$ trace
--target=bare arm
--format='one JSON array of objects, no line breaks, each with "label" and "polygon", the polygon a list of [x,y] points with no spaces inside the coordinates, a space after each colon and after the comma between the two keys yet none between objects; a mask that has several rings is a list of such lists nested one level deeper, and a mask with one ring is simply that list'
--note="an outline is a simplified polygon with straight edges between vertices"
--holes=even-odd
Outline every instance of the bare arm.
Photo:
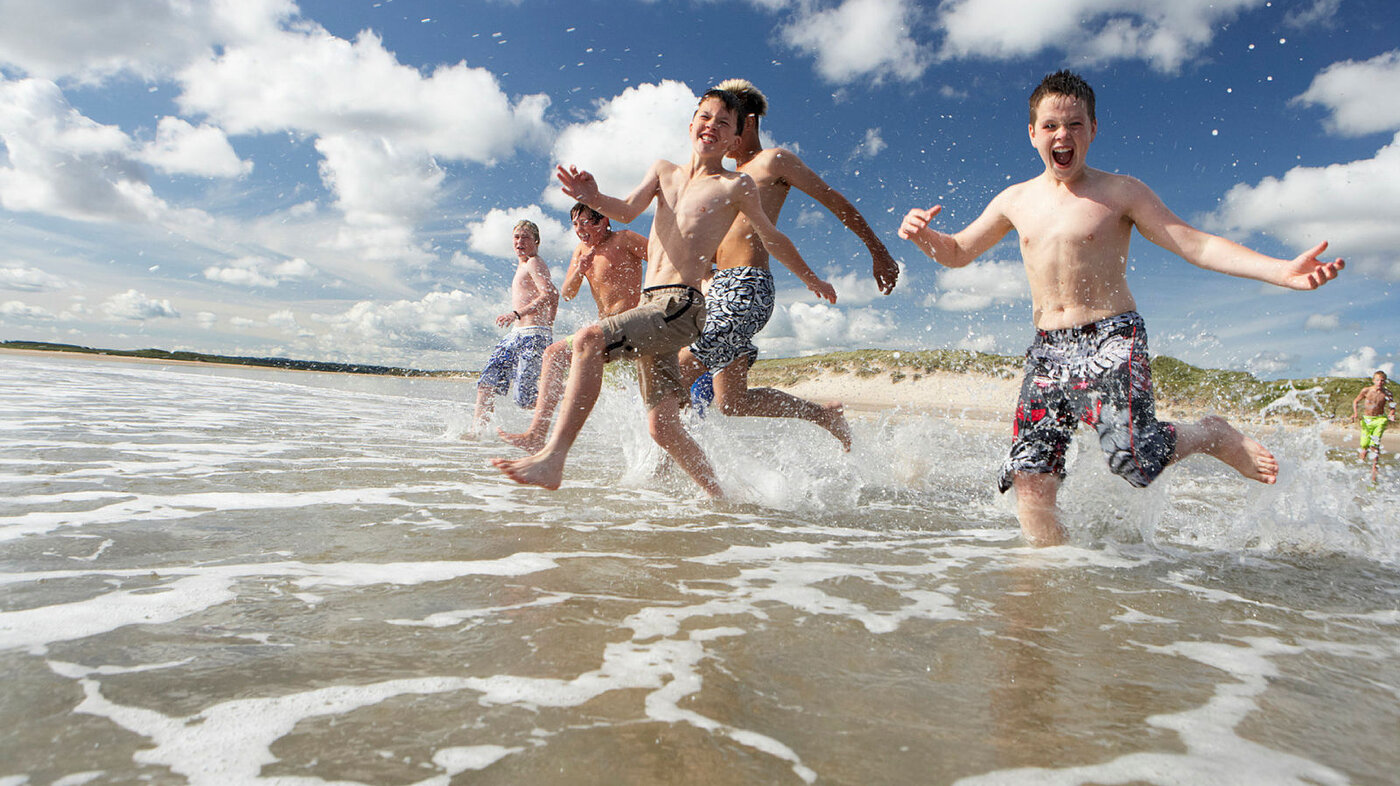
[{"label": "bare arm", "polygon": [[736,201],[742,214],[746,217],[770,254],[796,275],[814,293],[831,303],[835,303],[837,298],[834,288],[812,271],[789,238],[774,226],[762,208],[757,188],[750,177],[742,174],[736,179],[735,188]]},{"label": "bare arm", "polygon": [[497,325],[503,327],[521,319],[532,312],[547,314],[553,310],[558,301],[558,293],[551,281],[547,268],[542,260],[534,256],[526,264],[526,273],[535,285],[536,296],[516,310],[502,314],[497,319]]},{"label": "bare arm", "polygon": [[1003,208],[1008,192],[1002,191],[987,207],[979,217],[961,231],[954,235],[938,232],[928,226],[931,219],[941,212],[941,204],[928,209],[912,209],[906,214],[899,231],[900,236],[913,242],[927,255],[945,267],[956,268],[966,266],[978,256],[994,246],[1014,228]]},{"label": "bare arm", "polygon": [[1325,240],[1291,260],[1278,259],[1256,252],[1230,240],[1198,230],[1178,217],[1149,189],[1139,181],[1127,179],[1126,187],[1129,191],[1128,216],[1145,238],[1201,268],[1234,276],[1256,280],[1295,290],[1313,290],[1335,278],[1346,264],[1339,258],[1329,263],[1317,258],[1327,247]]},{"label": "bare arm", "polygon": [[587,265],[582,260],[584,246],[580,243],[575,249],[572,255],[571,260],[566,272],[561,293],[563,300],[572,301],[577,295],[585,278]]},{"label": "bare arm", "polygon": [[773,160],[773,169],[777,175],[824,206],[866,245],[872,257],[873,273],[880,291],[884,294],[889,294],[895,286],[899,272],[897,263],[861,214],[847,198],[828,184],[795,155],[785,150],[777,152]]},{"label": "bare arm", "polygon": [[643,212],[659,191],[658,162],[653,164],[640,184],[623,200],[600,193],[597,183],[592,174],[571,165],[567,169],[561,165],[557,167],[556,174],[562,185],[562,189],[565,194],[591,207],[610,219],[628,224]]}]

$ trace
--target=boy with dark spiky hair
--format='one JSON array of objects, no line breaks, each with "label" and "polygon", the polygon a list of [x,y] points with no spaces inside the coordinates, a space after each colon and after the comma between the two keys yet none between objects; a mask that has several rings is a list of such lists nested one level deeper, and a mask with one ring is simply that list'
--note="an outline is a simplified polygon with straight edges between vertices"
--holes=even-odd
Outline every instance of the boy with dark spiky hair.
[{"label": "boy with dark spiky hair", "polygon": [[1064,472],[1066,447],[1079,420],[1094,425],[1111,470],[1139,488],[1152,482],[1167,465],[1196,452],[1218,457],[1245,477],[1265,483],[1276,483],[1279,464],[1271,452],[1214,415],[1193,424],[1159,422],[1155,417],[1145,328],[1126,281],[1129,239],[1135,227],[1144,238],[1205,269],[1298,290],[1313,290],[1337,276],[1344,261],[1319,262],[1325,241],[1291,260],[1274,259],[1193,227],[1172,213],[1148,187],[1134,178],[1089,168],[1085,157],[1097,131],[1093,90],[1078,74],[1062,71],[1047,76],[1031,95],[1029,137],[1043,161],[1044,172],[999,193],[977,219],[956,235],[941,234],[928,226],[941,207],[909,210],[899,232],[942,266],[964,267],[1015,229],[1030,285],[1036,336],[1027,354],[1027,369],[1015,416],[1012,448],[1001,472],[1000,489],[1015,488],[1023,536],[1035,545],[1058,545],[1067,538],[1057,518],[1056,495]]}]

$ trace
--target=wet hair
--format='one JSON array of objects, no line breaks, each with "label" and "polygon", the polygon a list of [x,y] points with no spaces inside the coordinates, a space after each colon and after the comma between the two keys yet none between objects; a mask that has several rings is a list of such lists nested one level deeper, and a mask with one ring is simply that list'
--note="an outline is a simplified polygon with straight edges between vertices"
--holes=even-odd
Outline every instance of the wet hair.
[{"label": "wet hair", "polygon": [[540,233],[538,227],[535,223],[528,220],[521,220],[514,225],[513,232],[523,228],[530,232],[536,243],[540,243]]},{"label": "wet hair", "polygon": [[1383,379],[1388,379],[1388,376],[1385,371],[1381,370],[1376,370],[1372,375],[1373,379],[1375,375],[1380,375]]},{"label": "wet hair", "polygon": [[607,218],[591,207],[581,202],[576,202],[570,212],[571,220],[576,219],[581,215],[585,215],[587,219],[591,224]]},{"label": "wet hair", "polygon": [[758,119],[766,115],[768,104],[766,97],[760,90],[749,81],[744,79],[735,78],[725,80],[717,85],[716,89],[723,90],[731,93],[739,99],[741,105],[740,114],[746,116],[752,116],[756,126]]},{"label": "wet hair", "polygon": [[732,92],[718,88],[712,88],[704,93],[697,103],[697,107],[709,98],[714,98],[720,100],[722,104],[736,115],[736,134],[742,134],[745,124],[746,114],[743,110],[744,106],[740,98]]},{"label": "wet hair", "polygon": [[1035,125],[1038,106],[1043,98],[1049,95],[1065,96],[1079,100],[1086,110],[1091,123],[1096,123],[1094,90],[1080,75],[1065,69],[1046,75],[1031,95],[1029,100],[1030,124]]}]

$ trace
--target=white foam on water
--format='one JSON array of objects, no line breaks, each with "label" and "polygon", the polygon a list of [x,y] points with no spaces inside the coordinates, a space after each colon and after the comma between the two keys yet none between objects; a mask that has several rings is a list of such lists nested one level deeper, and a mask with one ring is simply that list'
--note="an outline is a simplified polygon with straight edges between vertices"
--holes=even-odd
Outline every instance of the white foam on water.
[{"label": "white foam on water", "polygon": [[291,733],[302,720],[331,715],[341,715],[403,695],[424,695],[453,692],[469,688],[464,678],[435,677],[393,680],[368,685],[336,686],[275,697],[234,700],[218,703],[188,717],[172,717],[153,710],[119,704],[104,697],[99,683],[85,675],[83,668],[68,664],[50,663],[55,672],[79,681],[85,698],[73,711],[103,717],[149,740],[154,747],[133,753],[136,762],[163,765],[186,777],[193,786],[234,786],[270,783],[329,783],[317,778],[261,778],[262,767],[278,761],[271,751],[273,743]]},{"label": "white foam on water", "polygon": [[495,560],[388,563],[349,563],[311,564],[296,562],[166,569],[164,579],[148,569],[109,571],[0,574],[0,584],[91,577],[116,579],[131,578],[164,580],[162,584],[129,590],[118,589],[84,600],[0,613],[0,650],[22,649],[41,656],[50,644],[106,633],[128,625],[157,625],[174,621],[235,599],[234,583],[245,578],[288,577],[303,590],[321,586],[354,587],[382,584],[405,586],[456,579],[468,576],[518,576],[551,569],[558,564],[553,557],[522,552]]},{"label": "white foam on water", "polygon": [[1214,784],[1229,786],[1239,783],[1244,772],[1252,782],[1286,785],[1348,784],[1352,781],[1343,773],[1295,754],[1270,748],[1239,736],[1235,728],[1259,707],[1255,698],[1264,692],[1277,671],[1271,657],[1294,654],[1301,650],[1270,638],[1241,639],[1242,645],[1186,641],[1162,647],[1144,646],[1149,651],[1185,657],[1224,672],[1235,680],[1219,684],[1209,702],[1181,713],[1148,717],[1149,724],[1176,732],[1186,749],[1184,753],[1145,752],[1126,755],[1101,764],[1062,768],[1022,768],[996,771],[955,781],[961,786],[999,786],[1013,784],[1080,786],[1089,784],[1146,782],[1162,786]]}]

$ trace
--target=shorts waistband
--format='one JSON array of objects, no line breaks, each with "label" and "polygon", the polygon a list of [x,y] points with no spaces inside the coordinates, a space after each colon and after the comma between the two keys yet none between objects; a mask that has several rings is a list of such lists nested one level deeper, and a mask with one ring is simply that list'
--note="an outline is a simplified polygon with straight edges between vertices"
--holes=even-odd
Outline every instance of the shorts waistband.
[{"label": "shorts waistband", "polygon": [[1050,330],[1037,330],[1036,334],[1038,338],[1051,341],[1062,340],[1075,340],[1096,335],[1100,333],[1108,333],[1126,326],[1139,326],[1145,323],[1137,311],[1129,311],[1079,326]]},{"label": "shorts waistband", "polygon": [[523,326],[517,325],[512,328],[512,333],[523,335],[552,335],[552,326],[544,325],[537,325]]},{"label": "shorts waistband", "polygon": [[680,284],[673,284],[671,285],[661,285],[649,287],[644,287],[641,292],[645,293],[656,292],[666,290],[685,290],[691,293],[695,296],[703,296],[700,290],[688,285]]}]

